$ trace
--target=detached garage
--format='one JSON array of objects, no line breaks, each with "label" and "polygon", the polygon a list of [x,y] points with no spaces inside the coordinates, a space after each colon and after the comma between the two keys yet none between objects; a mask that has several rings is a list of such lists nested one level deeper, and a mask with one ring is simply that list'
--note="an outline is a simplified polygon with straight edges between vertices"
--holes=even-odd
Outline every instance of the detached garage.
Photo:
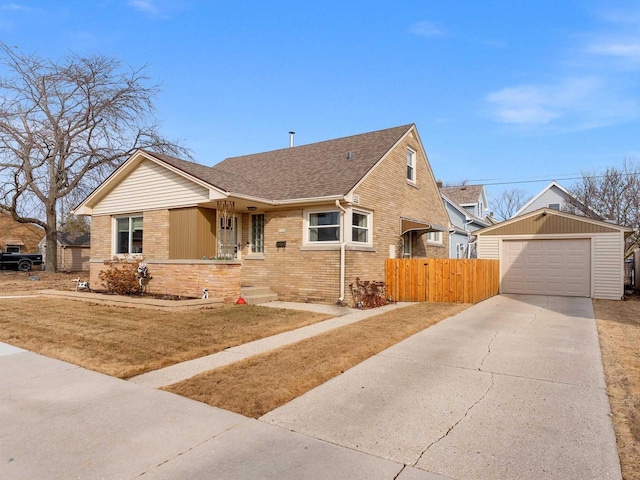
[{"label": "detached garage", "polygon": [[478,258],[499,259],[501,272],[500,293],[507,293],[588,297],[620,300],[624,293],[624,267],[623,262],[625,237],[631,233],[633,229],[544,208],[474,232],[478,237],[477,244]]}]

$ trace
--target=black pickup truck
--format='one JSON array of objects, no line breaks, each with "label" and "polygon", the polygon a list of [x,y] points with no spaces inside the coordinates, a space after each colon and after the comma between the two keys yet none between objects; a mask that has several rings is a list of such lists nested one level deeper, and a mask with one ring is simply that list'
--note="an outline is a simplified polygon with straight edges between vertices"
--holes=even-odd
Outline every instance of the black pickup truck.
[{"label": "black pickup truck", "polygon": [[36,254],[4,253],[0,251],[0,269],[8,268],[15,269],[25,272],[27,272],[31,270],[33,266],[39,266],[43,264],[42,255]]}]

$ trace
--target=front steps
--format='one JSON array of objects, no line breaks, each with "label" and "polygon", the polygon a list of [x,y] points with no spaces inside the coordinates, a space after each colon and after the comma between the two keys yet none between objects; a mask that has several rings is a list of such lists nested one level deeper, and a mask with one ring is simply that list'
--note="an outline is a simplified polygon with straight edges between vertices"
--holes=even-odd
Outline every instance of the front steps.
[{"label": "front steps", "polygon": [[241,297],[245,300],[247,304],[253,304],[251,305],[266,303],[278,300],[278,295],[272,292],[269,287],[264,287],[243,286],[241,289]]}]

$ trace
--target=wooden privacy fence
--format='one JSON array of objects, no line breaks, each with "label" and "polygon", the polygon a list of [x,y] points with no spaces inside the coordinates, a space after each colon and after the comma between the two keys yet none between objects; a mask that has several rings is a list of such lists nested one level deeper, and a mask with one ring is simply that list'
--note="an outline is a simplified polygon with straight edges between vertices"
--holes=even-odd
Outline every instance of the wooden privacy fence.
[{"label": "wooden privacy fence", "polygon": [[415,258],[411,259],[386,259],[386,276],[387,294],[395,301],[420,301],[455,303],[477,303],[499,293],[499,260],[469,259],[452,259]]}]

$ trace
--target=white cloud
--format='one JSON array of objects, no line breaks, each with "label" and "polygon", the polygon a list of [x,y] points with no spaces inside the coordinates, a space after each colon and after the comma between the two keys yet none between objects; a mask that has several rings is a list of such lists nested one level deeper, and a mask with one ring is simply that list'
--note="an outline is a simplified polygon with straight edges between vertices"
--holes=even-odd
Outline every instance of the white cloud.
[{"label": "white cloud", "polygon": [[636,62],[640,62],[640,39],[636,40],[620,41],[604,41],[600,43],[591,43],[586,49],[587,53],[622,58]]},{"label": "white cloud", "polygon": [[149,13],[158,13],[158,7],[153,0],[129,0],[129,5],[141,11]]},{"label": "white cloud", "polygon": [[30,7],[25,6],[13,3],[9,3],[11,4],[4,4],[0,5],[0,10],[20,12],[42,12],[42,10],[36,8]]},{"label": "white cloud", "polygon": [[433,37],[446,36],[447,32],[436,24],[432,22],[425,21],[421,21],[414,24],[410,27],[410,32],[414,35],[424,37]]},{"label": "white cloud", "polygon": [[523,85],[505,88],[489,94],[486,98],[492,109],[492,115],[496,121],[520,127],[535,128],[543,127],[554,130],[582,130],[620,123],[640,116],[637,102],[633,99],[627,100],[616,94],[611,84],[601,79],[592,77],[566,78],[554,84],[540,85]]}]

